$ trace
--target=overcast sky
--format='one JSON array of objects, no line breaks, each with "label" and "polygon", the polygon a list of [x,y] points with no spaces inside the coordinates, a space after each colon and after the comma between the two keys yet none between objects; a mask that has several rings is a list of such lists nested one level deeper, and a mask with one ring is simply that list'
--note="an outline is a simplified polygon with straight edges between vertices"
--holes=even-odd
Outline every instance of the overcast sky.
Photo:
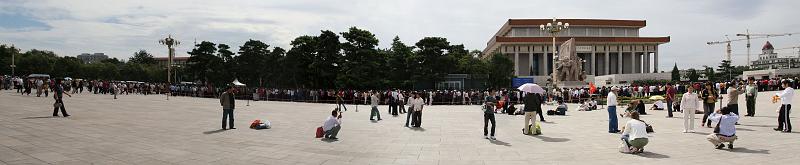
[{"label": "overcast sky", "polygon": [[[324,29],[340,32],[354,26],[371,31],[380,39],[380,47],[387,48],[393,37],[398,36],[406,43],[411,45],[423,37],[432,36],[446,37],[452,44],[463,44],[469,49],[483,50],[487,41],[508,18],[553,18],[642,19],[647,20],[647,26],[640,31],[641,36],[671,36],[671,42],[660,46],[660,70],[669,70],[676,61],[681,68],[706,66],[716,66],[724,56],[724,45],[706,45],[707,41],[723,40],[726,34],[736,39],[735,34],[750,29],[751,33],[789,33],[800,32],[800,21],[795,20],[799,13],[800,0],[626,0],[602,1],[590,0],[580,1],[574,0],[542,1],[526,0],[498,1],[456,0],[441,1],[427,0],[383,0],[377,1],[357,0],[320,0],[316,1],[294,0],[193,1],[187,0],[113,0],[0,0],[0,44],[14,44],[25,51],[32,48],[50,50],[62,56],[74,56],[81,53],[103,52],[112,57],[126,59],[139,49],[143,49],[157,56],[165,56],[166,48],[158,44],[158,40],[171,34],[183,43],[177,49],[178,56],[186,56],[194,41],[208,40],[217,43],[224,43],[236,48],[249,39],[261,40],[271,45],[289,49],[289,42],[297,36],[306,35],[317,35]],[[788,37],[768,38],[776,48],[800,46],[800,34]],[[744,65],[746,57],[745,42],[734,42],[733,57],[734,64]],[[753,60],[759,52],[765,39],[753,40]],[[797,49],[787,49],[778,51],[783,55],[796,55]]]}]

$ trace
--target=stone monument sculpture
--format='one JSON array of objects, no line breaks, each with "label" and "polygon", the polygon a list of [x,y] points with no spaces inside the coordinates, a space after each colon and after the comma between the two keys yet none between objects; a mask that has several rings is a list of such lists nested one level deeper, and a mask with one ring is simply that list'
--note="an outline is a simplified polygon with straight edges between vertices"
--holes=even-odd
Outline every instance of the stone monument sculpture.
[{"label": "stone monument sculpture", "polygon": [[577,55],[575,40],[576,39],[572,38],[571,39],[563,43],[558,53],[559,55],[557,61],[557,67],[553,74],[554,74],[553,79],[556,84],[558,84],[567,81],[583,81],[586,77],[585,73],[583,73],[582,64],[582,60]]}]

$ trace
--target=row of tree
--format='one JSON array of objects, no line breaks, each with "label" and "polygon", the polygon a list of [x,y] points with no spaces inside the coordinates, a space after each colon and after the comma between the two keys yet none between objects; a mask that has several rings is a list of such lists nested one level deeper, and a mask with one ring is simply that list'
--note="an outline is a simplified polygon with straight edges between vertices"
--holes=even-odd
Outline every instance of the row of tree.
[{"label": "row of tree", "polygon": [[420,88],[414,84],[432,84],[441,80],[448,74],[460,74],[483,75],[474,77],[487,82],[488,87],[508,87],[513,74],[513,62],[506,57],[499,55],[484,61],[480,59],[481,51],[469,51],[462,45],[453,45],[444,37],[425,37],[411,46],[400,41],[399,37],[394,38],[389,49],[378,49],[379,40],[369,31],[353,27],[347,31],[338,33],[323,29],[318,36],[305,35],[296,38],[289,44],[293,47],[288,50],[278,47],[270,48],[270,45],[258,40],[249,40],[242,45],[236,53],[232,52],[229,45],[204,41],[198,44],[189,52],[190,56],[186,70],[189,78],[217,84],[224,84],[237,77],[243,83],[275,87],[327,89],[344,88],[351,89]]},{"label": "row of tree", "polygon": [[119,80],[133,80],[138,81],[161,82],[165,81],[166,77],[166,68],[157,66],[154,58],[144,50],[137,52],[126,62],[113,58],[94,63],[85,64],[80,60],[75,57],[63,56],[59,57],[54,52],[34,49],[24,52],[14,47],[6,45],[0,45],[0,68],[6,76],[12,74],[11,64],[12,54],[15,61],[15,75],[19,76],[31,74],[48,74],[52,77],[66,77],[90,79]]},{"label": "row of tree", "polygon": [[687,70],[687,75],[681,75],[676,63],[674,66],[671,73],[672,81],[675,82],[680,82],[681,78],[685,78],[692,82],[698,82],[701,74],[705,76],[708,81],[717,82],[727,81],[732,80],[739,76],[743,75],[743,72],[750,70],[747,66],[735,66],[731,65],[731,61],[723,60],[722,61],[715,71],[715,69],[706,65],[704,65],[702,70],[698,70],[693,68]]},{"label": "row of tree", "polygon": [[[440,81],[448,74],[469,74],[479,81],[484,81],[488,87],[509,87],[513,76],[513,62],[505,56],[497,55],[481,60],[481,52],[476,50],[470,51],[460,44],[452,44],[444,37],[424,37],[413,45],[407,45],[395,36],[389,49],[378,48],[379,40],[369,31],[353,27],[347,31],[338,33],[323,29],[319,35],[306,35],[295,38],[290,44],[292,48],[288,50],[278,47],[273,47],[259,40],[248,40],[234,52],[229,45],[203,41],[197,44],[188,53],[190,57],[185,67],[174,69],[178,72],[177,79],[185,81],[198,81],[221,85],[229,84],[235,78],[251,86],[261,86],[283,88],[296,88],[329,89],[342,88],[351,89],[420,88],[419,83],[432,88],[435,82]],[[166,67],[158,65],[152,55],[143,50],[138,51],[126,62],[113,58],[95,63],[85,64],[74,57],[59,57],[50,51],[32,50],[23,52],[3,44],[0,48],[0,70],[10,72],[11,54],[16,55],[16,75],[25,75],[35,73],[45,73],[54,77],[161,82],[166,82]]]}]

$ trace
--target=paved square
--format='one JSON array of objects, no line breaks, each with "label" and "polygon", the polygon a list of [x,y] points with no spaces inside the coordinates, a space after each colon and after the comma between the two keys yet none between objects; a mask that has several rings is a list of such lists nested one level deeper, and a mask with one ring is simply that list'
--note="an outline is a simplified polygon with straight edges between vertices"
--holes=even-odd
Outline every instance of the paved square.
[{"label": "paved square", "polygon": [[[252,102],[247,107],[245,101],[237,101],[236,118],[236,130],[220,131],[221,108],[217,99],[171,97],[168,102],[164,96],[121,95],[117,100],[105,95],[79,94],[65,100],[66,109],[72,116],[68,118],[51,118],[52,99],[24,96],[8,91],[0,91],[0,164],[263,164],[509,164],[716,164],[792,164],[800,160],[796,155],[800,149],[800,133],[781,133],[771,130],[776,126],[777,104],[769,103],[767,95],[775,92],[761,92],[756,117],[746,117],[740,120],[741,125],[737,127],[739,139],[734,150],[716,150],[704,137],[712,128],[698,128],[699,133],[690,134],[682,133],[682,113],[676,113],[676,118],[665,118],[665,111],[652,111],[642,119],[654,125],[655,132],[644,154],[636,155],[618,153],[619,134],[607,134],[607,115],[604,110],[585,112],[570,111],[568,116],[544,116],[549,121],[543,124],[543,136],[527,136],[521,134],[523,116],[497,115],[497,141],[484,140],[482,136],[483,118],[478,106],[428,106],[423,113],[422,129],[404,128],[405,116],[393,117],[387,114],[387,106],[380,107],[384,120],[379,122],[368,121],[369,106],[350,106],[344,114],[340,141],[330,142],[314,138],[314,129],[322,124],[334,105],[278,102]],[[265,130],[248,129],[249,122],[255,119],[266,119],[272,122],[274,128]],[[740,109],[744,113],[744,99],[740,97]],[[793,103],[800,103],[796,97]]]}]

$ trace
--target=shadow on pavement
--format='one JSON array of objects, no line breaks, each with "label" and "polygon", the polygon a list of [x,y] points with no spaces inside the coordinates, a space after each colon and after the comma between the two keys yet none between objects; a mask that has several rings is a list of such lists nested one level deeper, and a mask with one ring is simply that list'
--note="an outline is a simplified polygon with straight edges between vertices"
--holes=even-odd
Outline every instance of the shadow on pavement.
[{"label": "shadow on pavement", "polygon": [[329,143],[335,142],[339,140],[337,139],[331,139],[325,138],[321,138],[321,142],[322,141]]},{"label": "shadow on pavement", "polygon": [[38,117],[26,117],[21,119],[36,119],[51,118],[60,118],[56,116],[40,116]]},{"label": "shadow on pavement", "polygon": [[744,124],[740,124],[740,126],[745,126],[760,127],[778,127],[775,125],[752,125]]},{"label": "shadow on pavement", "polygon": [[220,130],[216,130],[203,132],[203,134],[213,134],[223,132],[228,130],[225,129],[218,129]]},{"label": "shadow on pavement", "polygon": [[764,149],[757,150],[753,150],[746,148],[736,148],[732,149],[726,150],[730,152],[745,153],[763,154],[770,154],[769,151],[770,150],[762,150]]},{"label": "shadow on pavement", "polygon": [[743,128],[736,128],[737,131],[741,130],[742,131],[753,131],[755,130]]},{"label": "shadow on pavement", "polygon": [[532,136],[539,139],[545,142],[566,142],[571,140],[567,138],[554,138],[548,137],[541,135],[535,135],[537,136]]},{"label": "shadow on pavement", "polygon": [[425,130],[425,128],[419,127],[412,127],[409,129],[416,131],[420,131],[424,132]]},{"label": "shadow on pavement", "polygon": [[511,144],[509,143],[498,140],[489,140],[492,144],[506,146],[511,146]]},{"label": "shadow on pavement", "polygon": [[641,157],[650,158],[659,159],[670,158],[670,156],[657,153],[656,153],[645,151],[645,152],[637,154],[636,155]]}]

